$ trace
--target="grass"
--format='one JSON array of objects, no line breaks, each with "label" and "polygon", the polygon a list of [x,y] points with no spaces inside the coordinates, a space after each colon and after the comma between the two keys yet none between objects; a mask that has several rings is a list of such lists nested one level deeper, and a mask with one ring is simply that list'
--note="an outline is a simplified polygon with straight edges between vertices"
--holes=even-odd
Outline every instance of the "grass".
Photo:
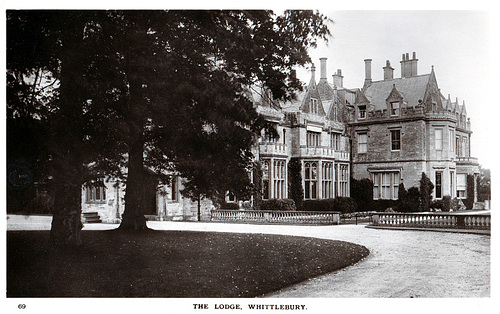
[{"label": "grass", "polygon": [[305,280],[309,278],[337,270],[353,264],[369,254],[365,247],[347,242],[288,236],[255,234],[240,234],[174,231],[153,231],[130,233],[115,230],[111,231],[82,231],[83,246],[63,251],[48,248],[49,231],[8,231],[7,236],[7,297],[229,297],[256,297]]}]

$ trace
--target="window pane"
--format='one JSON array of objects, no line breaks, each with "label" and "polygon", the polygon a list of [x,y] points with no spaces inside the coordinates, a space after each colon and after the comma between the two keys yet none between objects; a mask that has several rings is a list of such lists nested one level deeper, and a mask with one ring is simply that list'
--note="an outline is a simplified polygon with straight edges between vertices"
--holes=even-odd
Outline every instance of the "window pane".
[{"label": "window pane", "polygon": [[435,149],[438,150],[442,150],[442,129],[435,129]]},{"label": "window pane", "polygon": [[400,137],[400,130],[391,130],[391,149],[394,150],[400,150],[401,146]]}]

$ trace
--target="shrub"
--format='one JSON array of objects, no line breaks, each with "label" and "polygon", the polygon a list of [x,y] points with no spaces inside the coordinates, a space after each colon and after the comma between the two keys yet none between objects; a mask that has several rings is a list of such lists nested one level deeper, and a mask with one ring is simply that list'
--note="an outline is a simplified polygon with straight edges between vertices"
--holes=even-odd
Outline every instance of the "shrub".
[{"label": "shrub", "polygon": [[239,208],[239,204],[237,203],[225,203],[221,204],[221,209],[228,210],[238,210]]},{"label": "shrub", "polygon": [[335,206],[335,202],[334,199],[323,199],[319,200],[304,200],[302,203],[302,209],[300,210],[307,211],[334,211]]},{"label": "shrub", "polygon": [[259,206],[260,210],[269,210],[288,211],[295,211],[296,209],[295,203],[294,200],[290,199],[270,199],[268,200],[261,200]]},{"label": "shrub", "polygon": [[253,185],[254,189],[253,191],[254,201],[254,209],[258,210],[260,205],[260,201],[262,198],[262,166],[260,161],[258,161],[254,163],[253,174]]},{"label": "shrub", "polygon": [[357,211],[358,206],[356,202],[353,198],[349,197],[338,197],[334,199],[334,210],[340,212],[344,214],[347,213],[351,213]]},{"label": "shrub", "polygon": [[474,191],[475,193],[474,188],[475,184],[474,175],[467,174],[467,196],[465,200],[464,201],[464,206],[465,204],[467,210],[471,210],[473,208],[474,202],[474,196],[475,198]]},{"label": "shrub", "polygon": [[446,195],[448,196],[443,196],[442,203],[442,211],[445,212],[449,212],[452,206],[452,203],[451,196],[450,196]]},{"label": "shrub", "polygon": [[407,192],[403,184],[400,184],[399,187],[397,204],[396,206],[399,212],[418,212],[420,205],[420,193],[418,187],[411,187]]},{"label": "shrub", "polygon": [[374,211],[378,211],[379,212],[384,211],[388,208],[398,208],[398,201],[396,200],[374,200],[373,203],[373,207],[372,207]]},{"label": "shrub", "polygon": [[288,164],[289,188],[289,198],[294,200],[296,208],[301,211],[303,204],[304,193],[302,185],[301,164],[301,160],[297,158],[291,158]]},{"label": "shrub", "polygon": [[443,205],[443,201],[441,200],[435,200],[433,201],[432,201],[430,205],[429,204],[430,209],[434,209],[435,210],[440,209],[438,210],[442,211]]},{"label": "shrub", "polygon": [[302,210],[307,211],[338,211],[342,213],[349,213],[357,211],[357,203],[353,198],[349,197],[338,197],[334,199],[308,200],[303,201],[303,206]]},{"label": "shrub", "polygon": [[357,180],[351,176],[350,192],[351,196],[356,202],[358,206],[358,211],[371,211],[373,204],[373,184],[371,180],[366,178],[365,179]]},{"label": "shrub", "polygon": [[420,197],[421,203],[420,210],[423,211],[428,211],[432,200],[432,192],[434,188],[434,185],[424,172],[422,172],[422,176],[420,180]]}]

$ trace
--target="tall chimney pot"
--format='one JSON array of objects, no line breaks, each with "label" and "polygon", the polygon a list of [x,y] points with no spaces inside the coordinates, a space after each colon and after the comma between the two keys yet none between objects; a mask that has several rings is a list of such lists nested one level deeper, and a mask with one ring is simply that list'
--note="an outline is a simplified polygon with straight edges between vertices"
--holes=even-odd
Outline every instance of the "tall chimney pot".
[{"label": "tall chimney pot", "polygon": [[389,60],[386,60],[386,65],[387,66],[383,67],[384,73],[384,80],[392,80],[393,78],[393,74],[394,68],[391,67],[390,62]]},{"label": "tall chimney pot", "polygon": [[326,65],[327,58],[325,57],[321,58],[320,59],[320,82],[325,81],[327,81],[327,77],[326,72],[327,74]]},{"label": "tall chimney pot", "polygon": [[372,59],[366,59],[364,60],[365,64],[365,84],[370,83],[372,82],[371,73],[371,63]]},{"label": "tall chimney pot", "polygon": [[343,78],[341,69],[337,69],[337,71],[333,76],[333,84],[335,88],[338,87],[343,87]]}]

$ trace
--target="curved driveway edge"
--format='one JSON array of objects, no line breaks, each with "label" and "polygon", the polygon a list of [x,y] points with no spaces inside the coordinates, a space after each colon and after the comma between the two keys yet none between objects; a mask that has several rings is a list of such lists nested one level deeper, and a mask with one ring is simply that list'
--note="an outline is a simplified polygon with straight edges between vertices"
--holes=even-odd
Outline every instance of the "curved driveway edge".
[{"label": "curved driveway edge", "polygon": [[[370,255],[363,260],[354,265],[339,271],[321,276],[265,296],[267,297],[308,298],[312,297],[333,298],[355,297],[360,298],[401,298],[424,297],[433,298],[468,297],[490,297],[490,235],[485,235],[439,232],[406,231],[366,228],[362,225],[306,226],[237,224],[194,222],[165,222],[149,221],[148,226],[153,229],[162,230],[183,230],[221,232],[278,234],[297,236],[304,236],[346,241],[362,245],[370,249]],[[115,228],[119,225],[93,224],[86,224],[83,230],[101,230]],[[10,228],[8,219],[7,230],[23,230],[22,226],[16,224],[12,219]],[[35,229],[44,228],[41,224]]]}]

